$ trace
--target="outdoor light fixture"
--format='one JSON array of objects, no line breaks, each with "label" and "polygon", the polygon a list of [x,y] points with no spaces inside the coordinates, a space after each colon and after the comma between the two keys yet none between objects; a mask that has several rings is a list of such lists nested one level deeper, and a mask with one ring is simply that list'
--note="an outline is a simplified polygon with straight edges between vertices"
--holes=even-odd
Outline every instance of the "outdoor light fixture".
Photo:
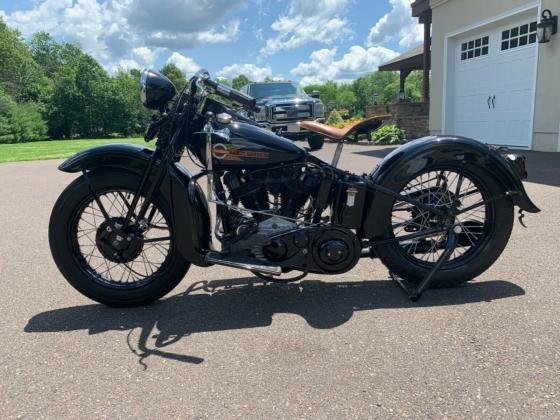
[{"label": "outdoor light fixture", "polygon": [[377,106],[379,102],[379,95],[378,93],[374,93],[373,95],[374,105]]},{"label": "outdoor light fixture", "polygon": [[556,34],[558,29],[558,16],[552,16],[552,12],[548,9],[545,9],[542,13],[542,17],[541,21],[537,26],[537,34],[539,43],[546,43],[550,42],[552,35]]}]

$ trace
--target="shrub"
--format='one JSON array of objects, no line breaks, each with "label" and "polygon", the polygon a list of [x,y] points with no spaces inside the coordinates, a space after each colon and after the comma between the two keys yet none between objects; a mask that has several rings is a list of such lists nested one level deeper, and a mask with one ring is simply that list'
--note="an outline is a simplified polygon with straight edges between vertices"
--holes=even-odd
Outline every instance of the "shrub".
[{"label": "shrub", "polygon": [[0,90],[0,143],[14,143],[44,140],[47,134],[47,125],[41,113],[41,108],[38,104],[33,102],[17,103],[11,97]]},{"label": "shrub", "polygon": [[380,128],[372,133],[371,140],[374,144],[384,145],[388,145],[401,144],[405,138],[405,131],[401,129],[395,125],[385,125]]},{"label": "shrub", "polygon": [[337,127],[339,125],[345,123],[337,109],[333,109],[330,113],[328,118],[326,122],[328,125]]}]

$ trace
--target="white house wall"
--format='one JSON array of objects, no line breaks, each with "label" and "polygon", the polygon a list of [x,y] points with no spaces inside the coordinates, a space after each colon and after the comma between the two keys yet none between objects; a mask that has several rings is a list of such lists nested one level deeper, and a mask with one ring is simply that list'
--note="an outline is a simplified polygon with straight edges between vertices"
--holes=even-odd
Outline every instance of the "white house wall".
[{"label": "white house wall", "polygon": [[[533,6],[533,11],[550,8],[555,15],[560,13],[560,0],[529,1],[525,0],[467,0],[432,0],[433,16],[432,39],[432,60],[430,122],[430,131],[434,134],[442,134],[445,128],[445,110],[449,105],[445,101],[447,79],[445,73],[448,43],[451,35],[485,24],[490,24],[493,20],[510,17],[518,12],[525,13]],[[533,119],[533,150],[550,151],[559,151],[560,101],[560,32],[547,44],[540,44],[536,82],[536,100]],[[447,78],[452,78],[454,74],[448,74]]]}]

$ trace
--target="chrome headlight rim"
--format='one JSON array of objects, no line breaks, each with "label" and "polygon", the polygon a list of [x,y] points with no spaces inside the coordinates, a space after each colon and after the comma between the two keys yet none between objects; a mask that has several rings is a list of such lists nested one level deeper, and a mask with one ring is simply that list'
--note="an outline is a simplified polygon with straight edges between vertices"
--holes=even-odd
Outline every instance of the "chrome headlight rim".
[{"label": "chrome headlight rim", "polygon": [[141,103],[145,106],[146,106],[147,100],[147,80],[149,71],[150,70],[145,68],[141,71],[140,84],[140,97]]}]

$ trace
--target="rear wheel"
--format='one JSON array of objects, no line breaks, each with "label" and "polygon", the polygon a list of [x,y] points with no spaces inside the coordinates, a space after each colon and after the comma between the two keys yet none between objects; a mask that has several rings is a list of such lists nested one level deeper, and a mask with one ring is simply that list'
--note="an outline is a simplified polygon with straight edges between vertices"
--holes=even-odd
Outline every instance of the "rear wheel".
[{"label": "rear wheel", "polygon": [[124,230],[125,235],[115,231],[114,226],[121,228],[140,179],[128,173],[113,172],[90,176],[101,205],[109,217],[105,218],[103,211],[91,192],[84,178],[80,177],[67,187],[54,206],[49,227],[49,240],[52,254],[59,269],[69,283],[84,295],[98,302],[113,306],[133,306],[146,304],[158,299],[173,289],[182,279],[190,265],[176,249],[168,204],[160,195],[155,194],[143,219],[138,221],[135,216],[143,201],[141,196],[129,227]]},{"label": "rear wheel", "polygon": [[[448,165],[441,167],[433,167],[415,175],[408,181],[403,183],[400,194],[416,199],[424,204],[443,209],[452,208],[456,202],[459,210],[473,208],[455,217],[454,223],[461,228],[457,247],[448,261],[436,275],[433,287],[445,288],[452,287],[471,280],[485,271],[498,259],[508,242],[513,227],[513,204],[508,197],[485,203],[483,202],[502,193],[501,187],[491,175],[479,168],[462,168],[457,165]],[[398,241],[376,247],[377,254],[389,270],[408,281],[418,284],[428,273],[444,251],[447,240],[447,233],[443,231],[421,239]],[[441,217],[400,200],[394,200],[392,211],[386,218],[388,233],[385,239],[396,238],[443,226],[444,222]]]},{"label": "rear wheel", "polygon": [[308,139],[308,143],[311,150],[316,151],[314,150],[319,150],[323,147],[324,143],[324,137],[322,136],[310,136]]}]

